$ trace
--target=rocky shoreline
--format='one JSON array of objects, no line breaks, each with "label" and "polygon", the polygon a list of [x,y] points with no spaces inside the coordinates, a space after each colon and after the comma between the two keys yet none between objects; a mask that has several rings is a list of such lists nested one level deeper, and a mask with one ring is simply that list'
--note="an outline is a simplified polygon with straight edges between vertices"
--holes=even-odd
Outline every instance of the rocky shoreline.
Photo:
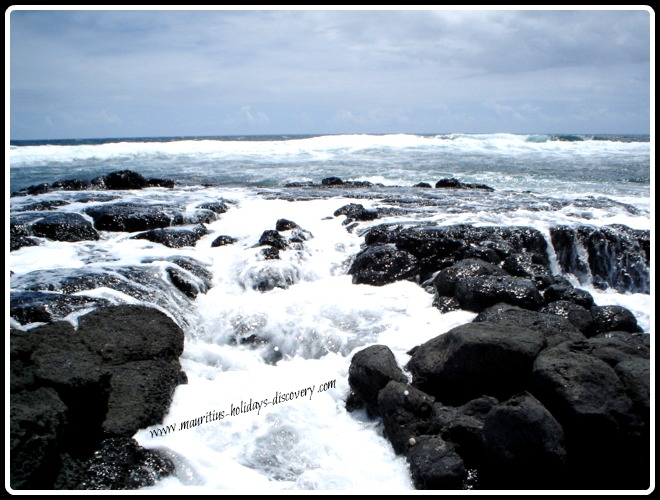
[{"label": "rocky shoreline", "polygon": [[[551,272],[549,254],[554,253],[560,271],[588,275],[596,286],[650,293],[650,234],[622,226],[553,228],[549,237],[530,227],[437,226],[429,223],[375,224],[384,213],[351,203],[335,210],[350,232],[367,220],[372,224],[349,270],[354,283],[380,286],[400,280],[414,280],[434,295],[434,304],[440,312],[462,309],[478,313],[475,320],[410,349],[411,360],[401,368],[386,345],[370,346],[356,354],[350,364],[348,411],[364,408],[371,417],[382,419],[385,434],[396,452],[407,457],[417,489],[644,489],[649,487],[650,423],[650,342],[631,312],[619,306],[596,306],[590,294]],[[13,279],[10,299],[11,437],[11,488],[19,489],[137,489],[173,472],[175,466],[164,454],[140,448],[132,438],[137,430],[162,423],[176,386],[187,381],[179,361],[184,341],[185,319],[176,313],[211,287],[212,276],[203,263],[183,255],[121,268],[107,267],[92,274],[75,270],[39,271]],[[208,232],[205,226],[232,208],[231,200],[210,200],[193,208],[122,202],[106,191],[175,186],[165,179],[145,179],[133,171],[120,171],[89,181],[63,181],[26,188],[12,196],[69,193],[67,200],[48,199],[25,205],[10,217],[10,250],[49,241],[98,241],[99,231],[137,233],[131,237],[171,248],[193,247]],[[283,251],[300,249],[312,235],[294,222],[280,218],[274,229],[265,229],[259,242],[265,260],[277,261]],[[295,275],[265,273],[251,278],[248,285],[262,292],[295,284]],[[120,305],[75,293],[104,286],[140,301],[143,305]],[[291,185],[290,189],[370,188],[331,177],[316,185]],[[445,178],[435,188],[487,192],[493,189]],[[68,202],[83,204],[92,201],[108,202],[73,212],[61,210]],[[212,247],[236,243],[232,235],[219,235]],[[77,327],[62,318],[79,311]],[[26,330],[31,323],[44,323]]]}]

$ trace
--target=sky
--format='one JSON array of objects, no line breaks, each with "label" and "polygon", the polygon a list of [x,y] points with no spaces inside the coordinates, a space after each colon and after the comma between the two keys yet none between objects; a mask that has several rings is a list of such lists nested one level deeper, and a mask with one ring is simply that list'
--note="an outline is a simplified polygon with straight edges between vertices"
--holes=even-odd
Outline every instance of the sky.
[{"label": "sky", "polygon": [[254,10],[239,5],[232,10],[28,10],[24,7],[6,11],[6,111],[11,140],[31,139],[291,134],[392,133],[650,133],[654,29],[654,13],[639,6],[608,10],[432,10],[427,7],[309,8]]}]

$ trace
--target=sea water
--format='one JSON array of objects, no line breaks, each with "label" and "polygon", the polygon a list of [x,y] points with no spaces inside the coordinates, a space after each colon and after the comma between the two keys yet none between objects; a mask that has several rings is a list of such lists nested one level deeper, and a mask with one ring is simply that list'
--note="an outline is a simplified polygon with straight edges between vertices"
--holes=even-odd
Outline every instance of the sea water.
[{"label": "sea water", "polygon": [[[532,226],[547,234],[553,225],[620,225],[649,230],[653,227],[649,136],[589,136],[490,134],[400,135],[249,137],[32,141],[13,142],[10,151],[9,191],[63,179],[86,179],[123,169],[177,181],[177,187],[109,192],[128,202],[171,203],[192,208],[205,201],[226,200],[230,209],[206,226],[209,232],[193,247],[173,249],[122,233],[103,233],[99,242],[49,242],[9,253],[6,258],[14,280],[35,270],[76,268],[91,271],[110,265],[124,266],[183,254],[206,264],[213,274],[213,287],[190,304],[173,302],[169,313],[185,328],[185,348],[180,360],[189,382],[178,387],[164,422],[138,432],[135,437],[143,447],[162,450],[176,463],[176,473],[145,489],[171,492],[321,490],[393,493],[414,489],[405,459],[395,455],[377,420],[345,411],[350,360],[357,351],[375,343],[390,346],[400,367],[406,365],[410,348],[473,319],[476,314],[461,310],[442,314],[432,305],[433,296],[417,283],[402,281],[379,287],[353,284],[347,272],[370,227],[387,222]],[[281,260],[265,262],[257,243],[264,229],[273,229],[278,219],[290,219],[314,236],[295,249],[280,252]],[[598,305],[619,304],[632,310],[644,332],[652,332],[654,321],[650,294],[599,289],[566,276],[593,295]],[[419,182],[432,183],[447,176],[492,186],[494,193],[413,188]],[[382,218],[349,227],[334,211],[350,202],[381,210]],[[380,184],[367,189],[284,187],[291,182],[319,182],[328,176]],[[71,198],[64,211],[82,209],[67,191],[7,198],[11,212],[37,200]],[[265,267],[285,278],[289,286],[260,293],[251,286]],[[103,298],[118,304],[137,300],[105,287],[78,293]],[[210,242],[223,233],[238,239],[233,245],[213,248]]]}]

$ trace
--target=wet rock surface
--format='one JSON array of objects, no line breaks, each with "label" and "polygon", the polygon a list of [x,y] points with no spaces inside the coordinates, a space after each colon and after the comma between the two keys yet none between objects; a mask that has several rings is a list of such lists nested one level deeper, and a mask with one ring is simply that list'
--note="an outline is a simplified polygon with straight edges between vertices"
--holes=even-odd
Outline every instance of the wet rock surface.
[{"label": "wet rock surface", "polygon": [[[77,330],[69,322],[53,322],[28,330],[12,329],[10,333],[10,362],[12,374],[11,400],[11,486],[15,489],[69,489],[105,487],[119,489],[129,489],[150,484],[158,474],[139,474],[137,467],[158,467],[163,474],[171,470],[151,452],[139,449],[130,439],[138,429],[161,423],[168,409],[175,387],[187,380],[178,360],[183,350],[184,334],[180,327],[164,313],[150,307],[125,305],[100,308],[81,317]],[[110,483],[107,470],[99,468],[98,457],[110,453],[103,440],[117,438],[113,448],[115,454],[128,453],[132,461],[123,460],[123,474],[113,473]],[[142,478],[138,481],[129,469]]]}]

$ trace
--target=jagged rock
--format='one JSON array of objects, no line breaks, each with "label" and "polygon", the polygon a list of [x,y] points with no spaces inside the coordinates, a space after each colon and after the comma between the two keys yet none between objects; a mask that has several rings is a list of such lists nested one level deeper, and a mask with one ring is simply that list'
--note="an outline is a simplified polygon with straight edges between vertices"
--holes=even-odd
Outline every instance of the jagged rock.
[{"label": "jagged rock", "polygon": [[110,304],[104,299],[58,293],[34,291],[24,291],[12,290],[10,293],[10,316],[23,325],[41,322],[48,322],[55,318],[63,318],[75,310],[91,307],[97,307]]},{"label": "jagged rock", "polygon": [[226,235],[220,235],[211,243],[211,247],[218,247],[232,244],[237,242],[238,240],[236,238]]},{"label": "jagged rock", "polygon": [[266,260],[278,260],[282,257],[280,257],[279,249],[271,246],[269,246],[261,250],[261,256]]},{"label": "jagged rock", "polygon": [[600,288],[612,287],[619,291],[650,293],[650,275],[649,271],[650,261],[650,231],[635,230],[623,225],[613,225],[598,228],[591,226],[580,226],[576,228],[565,226],[558,226],[550,230],[551,241],[556,253],[559,266],[562,272],[574,274],[581,283],[590,283]]},{"label": "jagged rock", "polygon": [[265,230],[262,234],[259,240],[258,246],[270,246],[279,250],[285,250],[289,248],[288,244],[285,238],[276,230]]},{"label": "jagged rock", "polygon": [[301,227],[296,223],[290,220],[284,219],[278,219],[276,223],[275,229],[278,231],[285,231]]},{"label": "jagged rock", "polygon": [[10,235],[10,251],[14,251],[24,247],[37,246],[41,243],[35,238],[28,237],[24,236],[18,236]]},{"label": "jagged rock", "polygon": [[131,361],[173,359],[178,359],[183,350],[184,334],[178,325],[165,314],[153,308],[133,305],[120,305],[96,310],[79,318],[78,335],[85,346],[102,357],[106,364],[117,365]]},{"label": "jagged rock", "polygon": [[167,274],[172,284],[179,290],[191,299],[195,299],[199,293],[207,293],[208,288],[200,284],[199,280],[194,279],[189,272],[173,267],[167,267]]},{"label": "jagged rock", "polygon": [[64,206],[68,204],[68,202],[64,200],[43,200],[28,205],[22,206],[21,210],[26,212],[35,211],[43,211],[52,210],[56,207]]},{"label": "jagged rock", "polygon": [[49,489],[53,483],[59,470],[60,437],[67,423],[66,413],[67,408],[54,389],[41,387],[33,391],[24,391],[10,396],[10,450],[9,485],[15,490],[32,489]]},{"label": "jagged rock", "polygon": [[351,204],[345,205],[335,211],[333,215],[337,217],[341,215],[346,215],[347,220],[368,221],[379,218],[378,210],[372,209],[366,209],[363,205],[352,203]]},{"label": "jagged rock", "polygon": [[196,259],[186,256],[175,256],[168,259],[171,262],[189,272],[200,280],[205,290],[201,293],[204,293],[212,287],[212,282],[213,276],[212,272],[208,270],[206,266]]},{"label": "jagged rock", "polygon": [[456,284],[461,278],[475,276],[508,276],[507,272],[495,265],[479,259],[464,259],[449,267],[439,271],[433,280],[433,285],[438,296],[454,296]]},{"label": "jagged rock", "polygon": [[555,281],[547,266],[537,262],[536,254],[524,253],[517,253],[508,256],[504,261],[502,265],[503,269],[513,276],[530,279],[536,284],[539,289],[544,289],[554,284]]},{"label": "jagged rock", "polygon": [[92,187],[92,183],[88,181],[84,180],[74,179],[69,179],[65,180],[60,180],[55,182],[50,186],[54,189],[59,189],[67,191],[81,191],[89,189]]},{"label": "jagged rock", "polygon": [[490,463],[481,469],[484,473],[481,479],[485,488],[491,487],[510,488],[512,484],[518,489],[556,489],[564,487],[560,479],[566,464],[566,453],[563,428],[548,410],[535,398],[526,392],[515,396],[493,407],[486,417],[483,426],[483,434],[485,447]]},{"label": "jagged rock", "polygon": [[461,305],[461,307],[470,311],[479,312],[498,303],[503,302],[521,307],[525,309],[536,310],[542,305],[543,299],[536,285],[529,279],[504,276],[477,276],[461,278],[457,281],[455,289],[455,297]]},{"label": "jagged rock", "polygon": [[206,202],[198,205],[197,208],[211,211],[217,214],[223,214],[229,210],[229,206],[223,201],[217,201],[213,202]]},{"label": "jagged rock", "polygon": [[117,204],[92,206],[83,211],[94,219],[94,226],[97,230],[134,232],[151,230],[171,226],[183,222],[183,216],[180,211],[167,206],[139,205],[128,203],[115,203]]},{"label": "jagged rock", "polygon": [[169,179],[155,178],[146,178],[146,187],[155,187],[174,188],[175,184],[174,180]]},{"label": "jagged rock", "polygon": [[114,171],[92,181],[92,183],[110,190],[126,190],[141,189],[148,186],[147,180],[139,173],[130,170]]},{"label": "jagged rock", "polygon": [[558,301],[567,301],[588,309],[594,306],[594,300],[592,295],[586,291],[569,285],[555,284],[547,288],[544,293],[544,299],[547,304]]},{"label": "jagged rock", "polygon": [[468,475],[462,459],[456,451],[453,444],[445,441],[440,436],[422,436],[415,438],[416,443],[409,451],[407,457],[410,467],[412,480],[418,490],[456,490],[461,489]]},{"label": "jagged rock", "polygon": [[468,183],[464,183],[454,178],[448,178],[446,179],[442,179],[438,181],[435,186],[437,188],[469,189],[477,189],[489,191],[494,191],[494,189],[486,185],[482,184]]},{"label": "jagged rock", "polygon": [[357,398],[356,402],[363,403],[366,407],[368,414],[372,415],[378,415],[378,393],[392,380],[399,382],[407,382],[407,378],[397,364],[392,351],[385,345],[372,345],[358,352],[354,355],[350,363],[348,381],[352,391]]},{"label": "jagged rock", "polygon": [[642,331],[638,324],[636,319],[632,312],[621,306],[609,305],[607,306],[595,306],[589,309],[594,321],[594,328],[596,333],[603,333],[613,331],[625,331],[633,333]]},{"label": "jagged rock", "polygon": [[463,324],[417,347],[407,365],[407,369],[412,373],[414,386],[435,397],[441,402],[448,405],[463,404],[472,399],[485,395],[493,396],[499,399],[507,398],[527,388],[532,379],[532,367],[534,360],[545,344],[543,334],[509,321],[501,321],[496,323],[490,322]]},{"label": "jagged rock", "polygon": [[428,432],[430,434],[439,435],[446,441],[452,442],[468,467],[479,468],[484,464],[485,452],[482,432],[485,418],[489,411],[499,402],[494,397],[482,396],[457,407],[444,405],[440,403],[434,404]]},{"label": "jagged rock", "polygon": [[557,315],[565,318],[585,335],[590,336],[593,330],[593,318],[590,312],[583,307],[572,302],[562,300],[552,302],[545,306],[539,311],[540,313]]},{"label": "jagged rock", "polygon": [[407,454],[413,444],[416,437],[426,434],[429,427],[432,410],[435,398],[404,382],[390,380],[378,394],[378,412],[383,417],[384,433],[392,445],[397,454]]},{"label": "jagged rock", "polygon": [[10,219],[10,235],[19,236],[33,236],[47,238],[56,241],[62,241],[73,242],[99,239],[99,235],[90,222],[81,215],[77,213],[57,212],[37,213],[26,213],[14,215]]},{"label": "jagged rock", "polygon": [[499,303],[481,312],[474,318],[473,322],[493,322],[508,321],[513,322],[523,327],[540,332],[543,336],[544,340],[546,346],[554,346],[569,340],[573,341],[584,340],[585,336],[581,333],[577,327],[565,318],[540,312],[531,311],[515,306],[503,303]]},{"label": "jagged rock", "polygon": [[[556,347],[544,350],[535,361],[533,369],[534,381],[533,393],[561,424],[565,430],[568,466],[573,473],[579,470],[579,476],[572,479],[584,488],[607,487],[623,484],[635,484],[649,470],[644,468],[645,454],[642,450],[647,442],[644,435],[642,418],[634,414],[634,405],[626,393],[626,388],[612,367],[603,361],[581,351],[583,342],[573,343],[567,342]],[[586,469],[579,466],[584,462],[592,465]],[[649,487],[647,482],[634,487]]]},{"label": "jagged rock", "polygon": [[126,438],[111,438],[103,441],[92,457],[81,465],[80,477],[75,478],[76,482],[72,489],[99,490],[135,490],[155,484],[156,480],[174,473],[175,465],[170,459],[157,450],[149,450],[140,447],[134,439]]},{"label": "jagged rock", "polygon": [[145,232],[140,233],[132,237],[134,239],[145,239],[152,242],[162,244],[170,248],[180,248],[186,246],[195,246],[198,240],[203,236],[209,232],[204,226],[200,225],[190,229],[173,228],[159,229],[155,229]]},{"label": "jagged rock", "polygon": [[437,308],[441,313],[444,313],[461,309],[460,303],[456,299],[452,297],[440,296],[435,296],[433,302],[433,306]]},{"label": "jagged rock", "polygon": [[400,251],[393,247],[388,245],[376,245],[368,247],[357,254],[348,272],[353,278],[353,283],[358,284],[366,284],[380,286],[404,279],[409,279],[414,278],[418,271],[416,258],[405,251]]},{"label": "jagged rock", "polygon": [[342,185],[345,183],[338,177],[330,177],[322,179],[321,184],[324,186],[333,186]]}]

